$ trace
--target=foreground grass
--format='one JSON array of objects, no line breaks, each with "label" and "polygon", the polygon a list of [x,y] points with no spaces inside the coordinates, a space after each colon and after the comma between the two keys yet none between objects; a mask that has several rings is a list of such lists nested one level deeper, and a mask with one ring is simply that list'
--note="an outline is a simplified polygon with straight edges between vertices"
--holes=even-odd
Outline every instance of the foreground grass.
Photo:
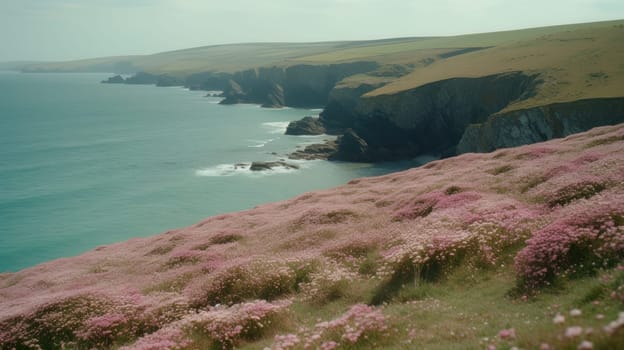
[{"label": "foreground grass", "polygon": [[[444,281],[405,286],[396,297],[383,306],[384,314],[390,319],[387,336],[359,344],[357,348],[416,349],[483,349],[494,343],[500,349],[508,349],[514,346],[524,349],[538,349],[543,342],[559,349],[575,349],[582,339],[592,340],[598,349],[624,348],[624,338],[622,334],[607,341],[601,333],[604,325],[617,317],[624,308],[622,302],[614,299],[607,293],[610,281],[624,276],[621,271],[604,271],[596,276],[567,281],[527,298],[510,296],[515,284],[513,270],[508,264],[495,270],[474,272],[461,268],[455,271]],[[322,306],[301,302],[295,304],[291,307],[290,322],[283,324],[282,333],[296,330],[303,325],[310,327],[320,320],[327,320],[338,316],[352,304],[369,300],[372,292],[370,287],[376,283],[370,280],[350,287],[345,297]],[[587,330],[594,329],[594,334],[571,339],[563,337],[566,327],[580,326]],[[260,341],[243,345],[240,349],[261,349],[272,345],[272,339],[268,338]],[[505,341],[498,337],[500,330],[515,328],[516,338]],[[566,322],[556,325],[552,319],[558,314],[564,315]],[[572,309],[581,310],[581,315],[574,317],[569,314]]]}]

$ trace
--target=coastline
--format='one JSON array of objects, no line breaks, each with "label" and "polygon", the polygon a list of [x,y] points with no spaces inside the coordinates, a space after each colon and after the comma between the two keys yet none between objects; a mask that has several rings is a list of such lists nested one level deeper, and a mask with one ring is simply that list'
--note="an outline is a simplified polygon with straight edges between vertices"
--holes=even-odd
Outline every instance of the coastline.
[{"label": "coastline", "polygon": [[[402,163],[376,165],[340,163],[296,162],[303,169],[286,171],[282,168],[264,172],[234,171],[235,164],[286,159],[288,151],[322,137],[289,137],[281,135],[287,123],[309,112],[295,109],[261,109],[257,105],[223,106],[213,103],[219,99],[202,97],[204,92],[168,89],[116,87],[99,84],[92,74],[56,74],[46,75],[2,75],[7,79],[19,79],[11,82],[13,93],[3,95],[18,109],[21,99],[27,102],[33,112],[26,113],[23,108],[4,115],[3,140],[13,144],[0,152],[7,162],[0,167],[0,175],[7,190],[0,203],[0,231],[13,233],[0,237],[4,250],[0,259],[14,270],[58,258],[74,256],[94,247],[138,236],[149,236],[165,230],[185,226],[211,215],[252,208],[268,201],[282,200],[303,192],[340,185],[356,177],[369,176],[409,167]],[[50,137],[30,132],[44,124]],[[229,135],[226,143],[210,138]],[[76,96],[90,104],[81,107]],[[64,102],[71,110],[57,110]],[[47,124],[52,119],[58,119],[53,128]],[[33,94],[39,96],[36,101],[29,100]],[[222,128],[214,127],[217,122],[223,124]],[[279,128],[271,123],[280,121]],[[93,129],[101,124],[101,131]]]}]

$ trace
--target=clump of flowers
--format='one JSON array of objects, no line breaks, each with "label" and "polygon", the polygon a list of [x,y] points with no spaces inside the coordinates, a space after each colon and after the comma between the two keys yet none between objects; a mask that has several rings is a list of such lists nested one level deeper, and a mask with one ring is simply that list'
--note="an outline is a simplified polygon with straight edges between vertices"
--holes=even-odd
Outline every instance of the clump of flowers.
[{"label": "clump of flowers", "polygon": [[193,330],[206,334],[214,341],[224,349],[228,349],[236,345],[237,342],[242,339],[251,340],[256,339],[263,335],[264,331],[275,321],[276,316],[290,305],[290,301],[284,301],[272,303],[262,300],[259,300],[251,302],[236,304],[230,307],[222,306],[213,307],[206,311],[201,311],[187,319],[186,321]]},{"label": "clump of flowers", "polygon": [[552,223],[536,233],[532,238],[527,241],[527,246],[516,255],[515,266],[522,286],[529,288],[534,288],[552,283],[558,276],[570,276],[591,273],[600,268],[612,266],[622,259],[624,252],[624,195],[610,197],[589,209],[584,205],[580,211],[572,211],[566,216]]},{"label": "clump of flowers", "polygon": [[456,186],[452,186],[443,191],[436,191],[429,193],[411,201],[400,203],[398,208],[393,217],[394,221],[411,220],[421,217],[425,217],[432,213],[436,209],[446,209],[460,207],[480,199],[482,196],[478,193],[471,191],[464,191],[460,188]]},{"label": "clump of flowers", "polygon": [[388,328],[387,323],[387,319],[381,311],[381,309],[362,304],[357,304],[352,306],[349,310],[339,317],[330,321],[320,322],[315,325],[313,329],[303,330],[300,335],[291,334],[286,336],[277,336],[273,349],[280,350],[292,349],[296,347],[300,347],[304,349],[327,349],[350,348],[356,347],[366,342],[373,342],[378,338],[384,336]]},{"label": "clump of flowers", "polygon": [[341,298],[345,294],[350,282],[357,278],[356,274],[337,263],[326,262],[320,270],[310,275],[310,281],[300,285],[300,290],[305,300],[319,304],[323,304]]},{"label": "clump of flowers", "polygon": [[201,289],[195,297],[194,307],[202,307],[206,305],[226,304],[230,305],[247,300],[258,299],[271,300],[294,291],[298,283],[296,271],[294,270],[285,263],[277,261],[273,262],[261,262],[238,265],[225,270],[216,275],[209,283],[208,285]]},{"label": "clump of flowers", "polygon": [[177,267],[182,265],[193,264],[199,261],[200,259],[199,253],[197,251],[189,250],[181,250],[173,253],[168,261],[167,260],[166,266],[170,268]]},{"label": "clump of flowers", "polygon": [[411,220],[421,217],[426,217],[432,212],[434,207],[436,203],[434,200],[424,199],[418,199],[411,202],[403,203],[400,207],[395,213],[393,217],[394,221]]},{"label": "clump of flowers", "polygon": [[155,332],[139,338],[136,342],[131,345],[120,348],[120,350],[179,350],[190,344],[191,342],[185,335],[184,331],[174,326],[168,326],[162,328]]},{"label": "clump of flowers", "polygon": [[87,343],[100,347],[110,346],[116,338],[129,338],[133,336],[134,330],[131,324],[132,320],[122,313],[116,312],[111,312],[100,316],[96,316],[91,318],[86,321],[83,328],[76,331],[76,334],[79,339]]},{"label": "clump of flowers", "polygon": [[623,332],[624,330],[624,312],[620,312],[617,319],[611,322],[606,326],[605,325],[604,330],[608,335],[613,335],[618,332]]},{"label": "clump of flowers", "polygon": [[142,307],[133,294],[118,297],[117,303],[106,298],[94,295],[81,295],[68,297],[49,303],[38,308],[29,314],[4,321],[0,326],[0,343],[7,348],[46,348],[55,349],[64,346],[91,348],[105,348],[117,343],[122,343],[132,339],[142,334],[151,327]]},{"label": "clump of flowers", "polygon": [[549,196],[547,203],[550,207],[563,206],[568,204],[575,200],[586,198],[587,199],[605,190],[606,186],[604,183],[596,179],[588,179],[565,186],[561,188]]},{"label": "clump of flowers", "polygon": [[3,321],[0,325],[0,342],[6,349],[17,348],[60,348],[62,344],[77,344],[78,340],[75,331],[81,329],[86,321],[103,314],[113,305],[107,300],[90,295],[80,295],[66,298],[48,303],[27,314]]}]

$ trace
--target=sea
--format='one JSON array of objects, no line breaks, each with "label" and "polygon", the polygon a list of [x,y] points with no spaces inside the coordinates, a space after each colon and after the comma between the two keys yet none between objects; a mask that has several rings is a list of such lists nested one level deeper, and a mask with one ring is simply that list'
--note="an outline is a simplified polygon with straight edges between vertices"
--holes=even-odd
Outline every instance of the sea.
[{"label": "sea", "polygon": [[273,161],[287,158],[288,154],[309,144],[321,142],[332,136],[284,136],[288,123],[308,115],[318,115],[321,110],[288,108],[268,109],[249,104],[227,106],[219,104],[220,97],[207,97],[206,91],[192,91],[178,87],[161,88],[156,86],[101,84],[110,74],[90,73],[34,73],[0,72],[0,272],[16,271],[53,259],[77,255],[101,245],[150,235],[193,224],[211,215],[248,209],[262,203],[283,200],[305,192],[338,186],[358,177],[381,175],[419,165],[425,160],[372,164],[322,161],[288,161],[298,165],[299,169],[276,168],[269,171],[253,172],[247,166],[253,161]]}]

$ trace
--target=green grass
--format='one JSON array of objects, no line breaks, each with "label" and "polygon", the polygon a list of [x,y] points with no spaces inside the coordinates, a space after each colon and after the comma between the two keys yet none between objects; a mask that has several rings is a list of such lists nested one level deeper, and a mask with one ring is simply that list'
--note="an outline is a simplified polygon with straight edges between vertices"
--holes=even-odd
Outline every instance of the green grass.
[{"label": "green grass", "polygon": [[[476,271],[458,268],[443,281],[404,286],[394,297],[383,305],[384,314],[388,316],[391,324],[386,338],[375,340],[386,349],[484,349],[488,343],[484,339],[496,340],[497,344],[507,344],[496,339],[498,332],[503,329],[514,328],[518,337],[502,349],[515,345],[525,349],[533,349],[546,342],[559,348],[575,348],[579,341],[573,342],[557,339],[557,335],[562,335],[566,327],[577,325],[599,330],[610,321],[616,319],[618,312],[623,310],[624,304],[608,297],[615,283],[624,283],[624,272],[604,272],[598,276],[566,281],[557,286],[527,299],[510,297],[510,291],[515,283],[513,268],[508,264],[495,269]],[[343,297],[321,305],[299,301],[291,305],[290,321],[282,323],[283,328],[276,334],[285,334],[298,331],[295,327],[312,327],[320,320],[328,320],[338,317],[352,304],[370,300],[371,292],[378,282],[372,278],[348,287]],[[587,338],[606,347],[624,345],[624,339],[616,337],[605,343],[605,339],[597,334]],[[272,339],[266,338],[257,342],[245,344],[240,349],[261,349],[272,344]],[[562,325],[553,324],[553,317],[558,313],[565,315],[567,321]],[[579,308],[583,314],[578,317],[569,316],[569,310]],[[375,348],[372,343],[359,348]],[[605,315],[601,321],[595,317],[599,314]]]}]

